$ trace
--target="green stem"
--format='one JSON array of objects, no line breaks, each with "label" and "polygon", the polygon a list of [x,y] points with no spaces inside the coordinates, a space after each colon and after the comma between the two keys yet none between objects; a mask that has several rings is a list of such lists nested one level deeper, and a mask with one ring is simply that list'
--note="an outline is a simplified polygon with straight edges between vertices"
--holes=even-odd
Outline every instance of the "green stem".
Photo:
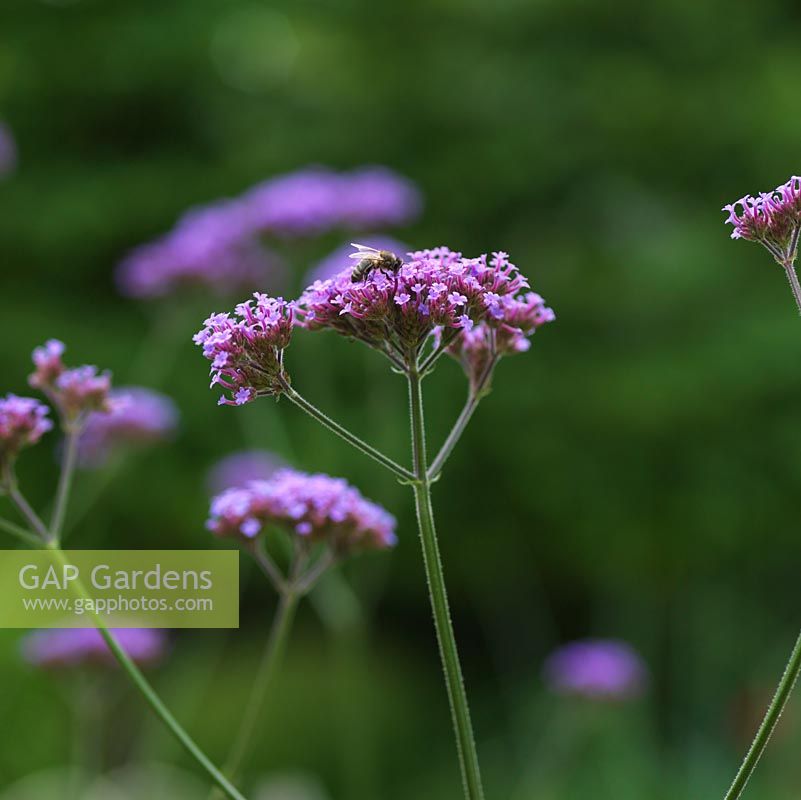
[{"label": "green stem", "polygon": [[762,722],[739,770],[729,790],[726,794],[724,800],[737,800],[741,795],[747,783],[755,769],[767,745],[787,702],[801,670],[801,633],[794,646],[775,694],[767,710]]},{"label": "green stem", "polygon": [[783,264],[790,284],[791,288],[799,313],[801,313],[801,286],[796,271],[793,260]]},{"label": "green stem", "polygon": [[408,372],[409,384],[411,426],[415,479],[413,486],[420,534],[430,597],[439,647],[449,699],[463,782],[464,793],[467,800],[483,800],[483,791],[475,742],[449,606],[434,521],[426,459],[424,419],[420,371],[415,367]]},{"label": "green stem", "polygon": [[495,365],[496,360],[492,359],[486,368],[475,387],[471,387],[465,405],[437,455],[428,470],[428,480],[435,480],[441,471],[444,464],[450,456],[460,439],[479,403],[484,396]]},{"label": "green stem", "polygon": [[[290,589],[281,594],[280,601],[251,691],[247,706],[225,765],[224,772],[234,779],[249,753],[255,729],[263,708],[268,688],[283,657],[297,607],[299,595]],[[219,797],[219,793],[215,789],[209,798]]]},{"label": "green stem", "polygon": [[65,442],[65,448],[53,512],[51,519],[50,530],[51,537],[55,541],[59,541],[64,522],[77,459],[80,430],[80,426],[72,425],[66,429]]},{"label": "green stem", "polygon": [[22,541],[34,548],[38,548],[42,546],[43,542],[35,535],[20,526],[7,520],[0,518],[0,529],[15,536]]},{"label": "green stem", "polygon": [[45,524],[29,504],[24,496],[20,491],[17,484],[15,476],[11,475],[5,486],[8,495],[32,529],[39,535],[41,541],[36,543],[38,548],[50,540],[50,534]]},{"label": "green stem", "polygon": [[331,419],[304,398],[286,381],[282,381],[283,394],[292,402],[327,428],[357,449],[383,466],[396,475],[399,479],[409,482],[415,479],[414,474],[356,436],[338,423]]},{"label": "green stem", "polygon": [[[151,708],[176,738],[230,800],[247,800],[210,760],[173,716],[143,674],[121,646],[98,614],[92,613],[94,623],[112,653],[131,681],[143,696]],[[66,566],[68,561],[64,552],[56,542],[51,541],[48,547],[59,565]],[[82,598],[89,600],[90,596],[80,580],[75,580],[73,586]]]}]

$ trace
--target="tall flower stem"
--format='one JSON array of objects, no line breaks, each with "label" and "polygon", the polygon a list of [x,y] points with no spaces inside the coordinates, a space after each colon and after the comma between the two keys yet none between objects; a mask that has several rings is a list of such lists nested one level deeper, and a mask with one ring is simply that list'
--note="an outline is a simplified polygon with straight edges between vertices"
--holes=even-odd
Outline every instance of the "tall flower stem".
[{"label": "tall flower stem", "polygon": [[76,465],[80,432],[80,425],[65,426],[66,433],[63,459],[50,527],[50,535],[54,541],[59,541],[63,527],[73,478]]},{"label": "tall flower stem", "polygon": [[370,445],[363,441],[341,425],[330,418],[300,395],[286,380],[282,379],[281,385],[284,395],[292,402],[327,428],[339,436],[348,443],[392,472],[400,479],[409,482],[415,480],[415,475]]},{"label": "tall flower stem", "polygon": [[[267,690],[283,657],[299,600],[299,595],[289,589],[282,593],[280,601],[251,691],[245,714],[241,722],[224,769],[226,774],[235,779],[242,764],[249,754],[256,725],[263,709]],[[219,797],[219,793],[215,791],[212,796]]]},{"label": "tall flower stem", "polygon": [[724,800],[736,800],[740,797],[766,748],[801,671],[801,634],[799,634],[794,646],[775,694],[758,729],[757,733],[731,786],[725,796]]},{"label": "tall flower stem", "polygon": [[[100,615],[92,613],[94,624],[111,652],[133,684],[139,691],[155,713],[187,751],[230,800],[247,800],[211,761],[174,717],[134,662],[119,644],[112,632],[108,629]],[[61,566],[69,565],[66,555],[57,543],[52,541],[47,545],[54,559]],[[79,578],[71,584],[82,598],[88,600],[90,596]]]},{"label": "tall flower stem", "polygon": [[419,529],[430,598],[449,700],[463,782],[464,793],[467,800],[483,800],[483,791],[475,742],[457,647],[450,612],[434,520],[427,466],[421,375],[416,364],[408,373],[412,443],[415,479],[413,484]]}]

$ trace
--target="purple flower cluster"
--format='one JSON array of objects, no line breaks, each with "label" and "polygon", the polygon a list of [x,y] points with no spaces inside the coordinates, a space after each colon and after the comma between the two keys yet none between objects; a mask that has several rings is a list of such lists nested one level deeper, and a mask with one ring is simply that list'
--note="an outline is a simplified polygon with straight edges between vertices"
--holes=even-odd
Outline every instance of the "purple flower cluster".
[{"label": "purple flower cluster", "polygon": [[17,161],[17,149],[15,141],[10,129],[6,124],[0,121],[0,178],[10,174],[15,168]]},{"label": "purple flower cluster", "polygon": [[0,465],[14,458],[21,449],[37,443],[44,434],[52,429],[52,422],[48,417],[49,409],[36,399],[9,394],[4,398],[0,398]]},{"label": "purple flower cluster", "polygon": [[[38,631],[28,635],[23,641],[22,648],[23,657],[31,664],[45,668],[63,668],[90,665],[113,666],[117,662],[97,628],[82,629],[57,629]],[[134,662],[145,665],[158,661],[165,653],[167,641],[165,632],[155,629],[128,628],[111,630],[122,648]]]},{"label": "purple flower cluster", "polygon": [[340,173],[321,167],[312,167],[270,179],[250,190],[241,200],[251,228],[260,232],[291,236],[316,235],[335,228],[366,230],[403,224],[414,218],[420,211],[422,205],[420,193],[413,183],[389,169],[378,166],[367,166],[348,172]]},{"label": "purple flower cluster", "polygon": [[299,319],[309,330],[330,329],[343,335],[361,340],[380,350],[389,349],[402,357],[417,350],[437,327],[466,331],[486,320],[488,324],[503,317],[505,305],[529,284],[504,253],[468,258],[445,247],[411,253],[401,267],[395,271],[379,268],[371,270],[364,279],[353,282],[350,268],[333,278],[316,282],[305,291],[298,303]]},{"label": "purple flower cluster", "polygon": [[[504,356],[527,351],[531,345],[530,338],[538,328],[555,320],[555,313],[547,306],[541,296],[532,291],[519,296],[504,296],[491,310],[488,320],[460,333],[446,352],[460,362],[473,388],[477,387],[496,360]],[[442,330],[436,333],[441,338]]]},{"label": "purple flower cluster", "polygon": [[108,412],[113,408],[110,401],[111,379],[109,372],[99,373],[95,366],[86,365],[70,369],[66,368],[62,360],[66,345],[57,340],[49,340],[41,347],[35,349],[32,356],[35,370],[29,377],[29,384],[43,392],[58,410],[64,420],[71,423],[89,412]]},{"label": "purple flower cluster", "polygon": [[218,494],[228,489],[243,486],[252,481],[266,480],[272,477],[278,469],[285,467],[284,461],[271,452],[264,450],[250,450],[231,454],[217,462],[210,471],[207,480],[211,493]]},{"label": "purple flower cluster", "polygon": [[581,696],[594,699],[625,699],[641,694],[647,682],[647,671],[641,658],[631,646],[622,641],[595,639],[587,639],[570,643],[560,648],[550,655],[545,664],[543,672],[546,683],[552,691],[561,694]]},{"label": "purple flower cluster", "polygon": [[211,363],[212,386],[219,385],[230,391],[231,397],[221,397],[219,404],[242,405],[261,396],[279,395],[283,390],[283,382],[287,380],[283,367],[283,351],[290,343],[294,317],[292,305],[279,298],[273,298],[256,292],[253,299],[236,306],[234,317],[227,313],[214,314],[205,321],[203,329],[195,335],[194,342],[203,348],[203,354]]},{"label": "purple flower cluster", "polygon": [[147,298],[167,295],[185,286],[198,285],[220,292],[253,290],[271,284],[275,289],[281,284],[284,268],[278,256],[264,247],[260,239],[264,234],[293,236],[319,234],[334,228],[367,229],[406,222],[418,212],[421,204],[419,192],[411,182],[384,167],[366,167],[347,173],[339,173],[323,168],[311,168],[273,178],[258,185],[239,197],[225,200],[192,210],[182,217],[168,234],[133,251],[118,267],[117,281],[121,291],[128,296]]},{"label": "purple flower cluster", "polygon": [[[323,281],[335,277],[345,269],[352,269],[353,265],[350,257],[354,250],[352,243],[346,243],[339,247],[312,267],[307,276],[306,283],[310,285],[316,281]],[[379,250],[383,250],[395,253],[404,253],[408,251],[408,246],[386,235],[364,236],[360,241],[367,246]]]},{"label": "purple flower cluster", "polygon": [[94,413],[90,414],[82,431],[79,442],[79,459],[83,467],[96,467],[102,465],[116,446],[125,444],[150,443],[165,439],[173,433],[178,423],[178,411],[172,400],[167,396],[143,387],[125,387],[110,391],[110,413]]},{"label": "purple flower cluster", "polygon": [[780,263],[784,264],[795,257],[801,225],[801,177],[793,176],[789,180],[772,191],[759,193],[758,197],[747,195],[731,204],[724,206],[723,210],[729,213],[726,223],[734,227],[730,238],[754,241],[763,244]]},{"label": "purple flower cluster", "polygon": [[321,474],[311,475],[289,469],[282,469],[266,481],[252,481],[243,488],[229,489],[213,499],[207,526],[215,535],[252,539],[272,524],[297,535],[310,542],[326,542],[334,552],[343,554],[358,549],[388,548],[396,543],[395,519],[382,507],[367,500],[344,480]]}]

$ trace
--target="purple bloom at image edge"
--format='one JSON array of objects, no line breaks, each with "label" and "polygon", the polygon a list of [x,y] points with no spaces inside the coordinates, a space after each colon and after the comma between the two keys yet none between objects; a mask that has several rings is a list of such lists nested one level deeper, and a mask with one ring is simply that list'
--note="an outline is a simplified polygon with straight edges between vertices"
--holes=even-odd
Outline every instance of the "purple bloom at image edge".
[{"label": "purple bloom at image edge", "polygon": [[[117,662],[99,631],[93,628],[81,629],[57,629],[36,631],[24,637],[21,647],[23,657],[32,665],[47,668],[70,667],[89,664],[109,665]],[[166,653],[167,635],[162,629],[129,628],[111,630],[120,645],[133,661],[140,664],[148,664],[158,661]]]},{"label": "purple bloom at image edge", "polygon": [[17,146],[11,131],[8,125],[0,120],[0,178],[12,172],[16,166],[17,162]]},{"label": "purple bloom at image edge", "polygon": [[647,684],[648,675],[646,667],[640,656],[629,644],[619,640],[587,639],[569,643],[555,650],[547,659],[543,668],[543,676],[546,684],[554,693],[600,699],[623,699],[640,695]]}]

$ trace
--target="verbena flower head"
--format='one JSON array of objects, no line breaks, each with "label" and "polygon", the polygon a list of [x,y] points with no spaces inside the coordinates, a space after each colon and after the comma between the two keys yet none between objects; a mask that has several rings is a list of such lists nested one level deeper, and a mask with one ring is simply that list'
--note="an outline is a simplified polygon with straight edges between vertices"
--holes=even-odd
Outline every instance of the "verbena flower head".
[{"label": "verbena flower head", "polygon": [[250,402],[260,396],[280,395],[283,390],[282,381],[288,380],[283,368],[283,352],[290,342],[294,318],[293,306],[280,298],[273,298],[256,292],[254,298],[236,306],[234,317],[227,313],[214,314],[206,320],[204,328],[194,336],[194,342],[203,348],[203,354],[211,363],[212,387],[218,385],[229,391],[230,397],[221,396],[219,404],[240,405]]},{"label": "verbena flower head", "polygon": [[10,174],[15,169],[17,161],[17,147],[13,136],[11,130],[8,125],[0,121],[0,178]]},{"label": "verbena flower head", "polygon": [[[530,338],[538,328],[555,320],[555,313],[546,304],[541,296],[532,291],[521,295],[501,297],[491,308],[488,319],[469,330],[462,331],[448,348],[446,352],[460,362],[474,389],[495,361],[501,357],[527,351],[531,345]],[[437,338],[441,339],[442,331],[437,330]]]},{"label": "verbena flower head", "polygon": [[333,478],[323,474],[308,474],[284,468],[266,481],[251,481],[245,487],[230,489],[213,499],[208,527],[215,535],[252,540],[270,526],[277,526],[311,543],[324,542],[336,552],[344,553],[359,549],[379,549],[393,546],[396,542],[394,517],[380,506],[367,500],[343,479]]},{"label": "verbena flower head", "polygon": [[177,427],[179,415],[174,402],[167,396],[143,387],[114,388],[109,394],[111,410],[107,413],[94,413],[90,414],[82,431],[79,442],[79,460],[83,467],[97,467],[105,462],[114,448],[126,444],[150,444],[170,437]]},{"label": "verbena flower head", "polygon": [[559,694],[574,695],[595,699],[625,699],[641,694],[647,681],[647,671],[641,658],[631,646],[619,640],[587,639],[570,643],[556,650],[546,661],[543,672],[545,681],[551,690]]},{"label": "verbena flower head", "polygon": [[282,278],[283,266],[278,256],[264,248],[250,233],[247,210],[240,201],[229,200],[190,211],[182,217],[171,232],[159,239],[134,250],[118,267],[117,283],[123,293],[131,297],[150,298],[163,296],[194,286],[205,288],[219,294],[252,290],[269,282],[278,286]]},{"label": "verbena flower head", "polygon": [[461,253],[441,248],[412,252],[397,270],[374,268],[363,279],[354,281],[352,268],[347,268],[331,279],[316,282],[304,292],[298,303],[300,320],[310,330],[331,329],[343,335],[361,340],[375,348],[403,354],[418,350],[437,327],[465,331],[492,317],[499,305],[529,285],[505,253],[494,253],[492,257],[464,258]]},{"label": "verbena flower head", "polygon": [[244,486],[252,481],[265,480],[269,479],[279,470],[286,466],[285,462],[278,456],[270,451],[262,450],[249,450],[231,454],[217,462],[209,472],[207,481],[210,491],[214,494],[219,494],[227,489]]},{"label": "verbena flower head", "polygon": [[112,407],[110,400],[111,377],[109,372],[98,373],[97,367],[86,365],[71,369],[66,368],[62,360],[65,347],[63,343],[57,340],[49,340],[46,344],[35,349],[32,358],[36,369],[29,377],[29,384],[43,392],[57,408],[65,421],[72,422],[91,412],[109,412]]},{"label": "verbena flower head", "polygon": [[[41,668],[65,668],[89,665],[112,666],[116,664],[115,658],[98,630],[93,628],[83,629],[57,629],[38,631],[30,634],[22,641],[22,656],[30,663]],[[161,659],[166,652],[167,636],[163,630],[128,628],[111,630],[116,640],[133,661],[141,665],[151,664]]]},{"label": "verbena flower head", "polygon": [[794,176],[771,192],[764,192],[755,197],[747,195],[731,204],[724,206],[723,210],[729,213],[726,223],[733,226],[731,238],[755,241],[764,245],[779,263],[794,259],[798,241],[798,233],[801,226],[801,177]]},{"label": "verbena flower head", "polygon": [[52,429],[52,422],[48,417],[49,409],[36,399],[10,394],[0,400],[0,467],[14,459],[21,449],[37,443],[45,433]]},{"label": "verbena flower head", "polygon": [[410,181],[383,167],[365,167],[351,172],[339,173],[323,167],[310,167],[267,180],[251,190],[241,199],[248,211],[250,228],[255,231],[290,236],[304,236],[317,235],[334,228],[367,229],[402,224],[416,216],[421,206],[420,192]]},{"label": "verbena flower head", "polygon": [[[306,282],[308,286],[317,281],[324,281],[337,275],[344,270],[353,269],[353,262],[350,256],[355,252],[352,244],[346,243],[336,249],[313,266],[306,276]],[[391,237],[384,235],[363,236],[361,239],[363,244],[380,251],[384,250],[399,254],[405,252],[409,249],[406,245]]]}]

